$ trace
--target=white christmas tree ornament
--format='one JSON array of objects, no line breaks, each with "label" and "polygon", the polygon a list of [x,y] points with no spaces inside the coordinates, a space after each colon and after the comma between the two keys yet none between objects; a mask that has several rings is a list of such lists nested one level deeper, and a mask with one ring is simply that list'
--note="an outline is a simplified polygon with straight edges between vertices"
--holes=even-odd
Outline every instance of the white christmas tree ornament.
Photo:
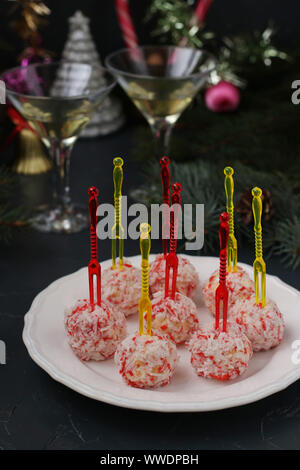
[{"label": "white christmas tree ornament", "polygon": [[[68,38],[63,50],[62,58],[69,63],[80,63],[101,66],[101,61],[94,42],[92,38],[89,25],[90,21],[81,11],[76,11],[74,15],[69,18],[69,31]],[[98,110],[94,114],[90,122],[80,134],[81,137],[94,137],[100,135],[106,135],[116,130],[122,126],[124,122],[124,117],[120,102],[114,97],[108,96]],[[95,69],[94,75],[92,78],[90,88],[96,90],[102,87],[105,83],[105,78],[99,69]]]}]

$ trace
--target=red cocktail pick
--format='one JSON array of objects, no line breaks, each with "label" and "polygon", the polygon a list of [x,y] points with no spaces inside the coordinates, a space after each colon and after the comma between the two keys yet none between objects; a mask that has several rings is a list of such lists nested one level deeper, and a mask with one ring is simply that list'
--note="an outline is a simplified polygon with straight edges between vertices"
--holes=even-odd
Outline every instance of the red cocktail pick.
[{"label": "red cocktail pick", "polygon": [[215,296],[216,316],[215,328],[218,329],[219,328],[220,308],[220,304],[222,300],[223,314],[223,331],[226,332],[227,321],[228,299],[228,290],[226,285],[227,265],[227,248],[229,236],[229,223],[230,215],[224,211],[220,215],[220,221],[221,221],[219,230],[220,248],[220,257],[219,280],[219,284],[216,290]]},{"label": "red cocktail pick", "polygon": [[90,303],[92,307],[92,310],[94,310],[94,275],[96,278],[97,303],[100,307],[101,303],[101,267],[98,260],[98,247],[96,230],[97,220],[97,212],[98,202],[97,197],[99,193],[98,189],[95,187],[89,187],[88,193],[90,197],[89,202],[89,211],[91,224],[90,225],[90,236],[91,258],[88,267],[89,285]]},{"label": "red cocktail pick", "polygon": [[178,259],[176,254],[177,246],[178,221],[178,217],[181,204],[181,197],[182,185],[179,183],[173,183],[172,188],[173,192],[171,202],[170,227],[170,251],[166,259],[165,287],[165,297],[169,297],[169,282],[170,270],[172,267],[172,283],[171,298],[174,299],[175,297],[177,277],[178,265]]},{"label": "red cocktail pick", "polygon": [[[169,167],[170,161],[168,157],[165,156],[160,159],[161,169],[161,178],[163,189],[163,204],[170,206],[170,171]],[[162,236],[163,249],[163,253],[166,259],[168,251],[168,239],[170,235],[170,227],[168,222],[169,218],[165,207],[163,213]]]}]

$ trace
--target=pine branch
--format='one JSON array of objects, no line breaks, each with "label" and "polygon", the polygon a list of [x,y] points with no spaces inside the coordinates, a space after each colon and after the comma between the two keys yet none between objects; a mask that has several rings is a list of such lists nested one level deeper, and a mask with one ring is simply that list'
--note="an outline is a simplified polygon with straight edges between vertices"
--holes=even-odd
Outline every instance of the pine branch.
[{"label": "pine branch", "polygon": [[275,255],[279,256],[284,264],[288,267],[295,269],[300,265],[300,215],[296,215],[290,219],[287,219],[279,221],[278,222],[275,234],[276,244],[273,251]]},{"label": "pine branch", "polygon": [[[289,176],[283,173],[258,170],[240,162],[236,162],[234,166],[235,172],[235,207],[242,193],[247,189],[258,186],[270,192],[274,207],[274,214],[269,221],[263,221],[263,230],[264,248],[266,252],[266,256],[274,254],[281,255],[283,262],[294,268],[300,264],[300,194],[294,191],[289,182]],[[223,170],[224,166],[219,163],[199,159],[193,162],[181,163],[172,162],[171,167],[172,182],[178,181],[183,185],[182,198],[183,204],[187,203],[195,205],[200,203],[204,204],[204,230],[205,236],[204,253],[215,253],[218,247],[218,228],[220,212],[226,209],[226,200],[224,190],[224,177]],[[135,192],[135,198],[148,204],[161,202],[160,165],[151,159],[145,173],[147,184]],[[242,221],[240,216],[236,212],[236,235],[240,244],[245,240],[253,242],[253,224],[246,226]],[[284,239],[287,233],[287,240]]]},{"label": "pine branch", "polygon": [[16,207],[12,202],[12,197],[16,183],[15,178],[7,167],[3,165],[0,168],[0,241],[8,242],[12,238],[14,230],[19,230],[28,227],[29,225],[26,215],[21,207]]}]

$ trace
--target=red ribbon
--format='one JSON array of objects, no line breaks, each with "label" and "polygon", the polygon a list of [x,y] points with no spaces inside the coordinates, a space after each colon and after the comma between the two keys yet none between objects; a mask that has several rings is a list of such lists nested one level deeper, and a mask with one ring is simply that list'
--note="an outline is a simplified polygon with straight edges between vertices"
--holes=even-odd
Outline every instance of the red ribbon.
[{"label": "red ribbon", "polygon": [[119,24],[125,44],[127,48],[134,48],[138,47],[138,43],[137,36],[133,22],[131,16],[128,3],[128,0],[115,0],[115,6],[116,12],[118,19]]},{"label": "red ribbon", "polygon": [[16,109],[11,106],[7,106],[7,114],[11,120],[15,125],[15,127],[8,136],[4,142],[0,149],[1,152],[5,150],[11,142],[16,135],[23,129],[27,129],[31,131],[36,135],[36,133],[32,127],[30,125],[22,116]]},{"label": "red ribbon", "polygon": [[193,15],[196,21],[195,22],[199,24],[204,22],[206,18],[209,9],[210,9],[212,2],[212,0],[199,0],[194,11],[194,15]]}]

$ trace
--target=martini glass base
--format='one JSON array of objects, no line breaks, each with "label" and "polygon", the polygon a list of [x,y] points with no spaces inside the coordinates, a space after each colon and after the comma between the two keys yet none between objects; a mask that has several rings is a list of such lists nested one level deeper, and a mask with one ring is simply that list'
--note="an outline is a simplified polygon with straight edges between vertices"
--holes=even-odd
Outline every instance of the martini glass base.
[{"label": "martini glass base", "polygon": [[31,226],[36,230],[41,232],[64,233],[70,234],[78,232],[88,227],[89,223],[89,217],[87,208],[76,204],[72,204],[68,207],[58,206],[43,206],[35,213],[31,219]]}]

